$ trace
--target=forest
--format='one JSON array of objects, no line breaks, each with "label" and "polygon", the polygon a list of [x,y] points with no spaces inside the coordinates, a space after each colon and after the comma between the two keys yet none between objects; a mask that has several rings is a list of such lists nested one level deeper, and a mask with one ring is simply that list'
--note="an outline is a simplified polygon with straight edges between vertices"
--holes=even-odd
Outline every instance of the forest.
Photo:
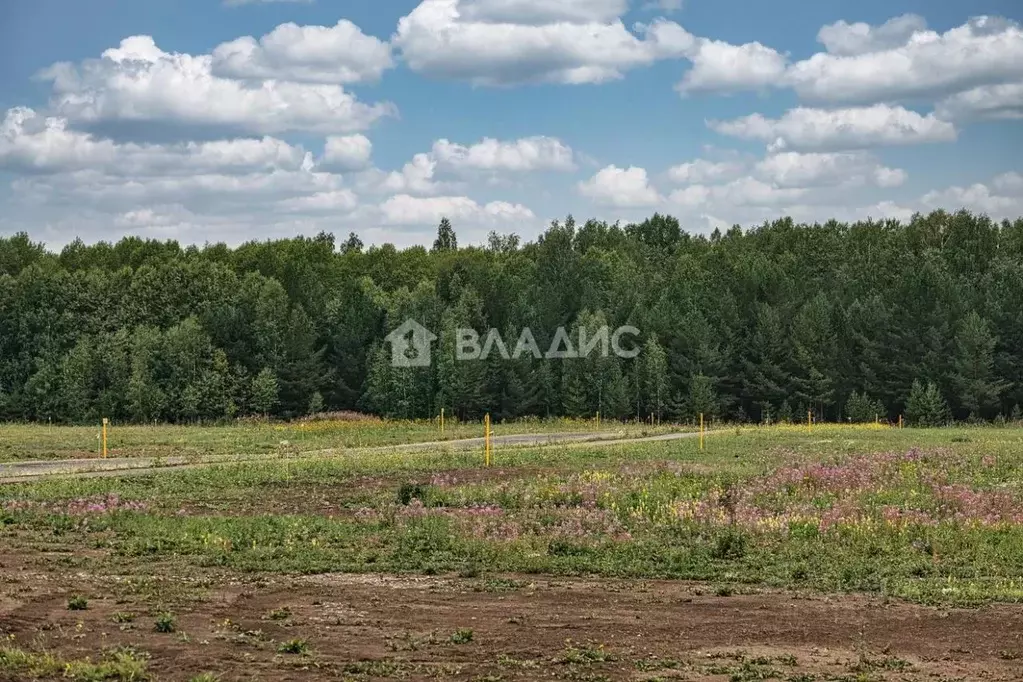
[{"label": "forest", "polygon": [[[489,412],[495,420],[554,416],[690,420],[699,413],[730,421],[820,420],[871,421],[905,417],[912,424],[1018,419],[1023,401],[1023,220],[997,222],[973,213],[938,211],[909,220],[799,225],[789,219],[704,235],[690,234],[671,216],[655,215],[637,224],[555,221],[533,242],[523,243],[517,235],[491,233],[485,245],[459,247],[454,225],[442,220],[433,247],[365,246],[354,232],[341,243],[331,234],[242,244],[193,246],[129,237],[115,243],[74,241],[56,253],[22,233],[0,239],[0,420],[90,424],[102,417],[124,422],[212,422],[251,415],[287,419],[324,411],[354,410],[395,418],[431,418],[443,407],[450,416],[473,420]],[[639,356],[506,360],[496,353],[478,363],[453,361],[454,329],[496,330],[512,340],[527,326],[545,349],[558,327],[591,329],[632,325],[641,331]],[[430,367],[394,367],[383,337],[410,317],[439,334]]]}]

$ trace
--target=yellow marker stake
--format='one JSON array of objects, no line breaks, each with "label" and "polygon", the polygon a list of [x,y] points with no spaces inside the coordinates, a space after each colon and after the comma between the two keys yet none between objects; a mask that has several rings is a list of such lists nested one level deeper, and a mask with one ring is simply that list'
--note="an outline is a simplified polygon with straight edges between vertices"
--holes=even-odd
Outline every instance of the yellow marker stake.
[{"label": "yellow marker stake", "polygon": [[700,420],[700,427],[699,448],[702,452],[704,449],[704,414],[701,412],[699,416]]},{"label": "yellow marker stake", "polygon": [[903,428],[903,417],[900,413],[899,418],[899,427],[900,429]]},{"label": "yellow marker stake", "polygon": [[486,414],[484,419],[485,433],[485,464],[488,468],[491,464],[491,438],[490,415]]},{"label": "yellow marker stake", "polygon": [[440,413],[440,431],[443,435],[445,426],[444,417],[444,408],[441,408]]},{"label": "yellow marker stake", "polygon": [[598,410],[596,413],[596,426],[599,431],[600,425],[600,413]]},{"label": "yellow marker stake", "polygon": [[102,423],[102,457],[105,458],[107,457],[107,434],[108,418],[103,418]]}]

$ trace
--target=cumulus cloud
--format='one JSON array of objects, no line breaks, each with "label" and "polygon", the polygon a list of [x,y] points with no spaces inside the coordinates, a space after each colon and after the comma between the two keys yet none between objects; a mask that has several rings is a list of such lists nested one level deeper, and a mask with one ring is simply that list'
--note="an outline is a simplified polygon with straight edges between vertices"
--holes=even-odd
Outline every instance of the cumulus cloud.
[{"label": "cumulus cloud", "polygon": [[392,41],[412,70],[429,76],[467,81],[480,85],[503,85],[544,82],[568,84],[598,83],[621,78],[627,70],[651,64],[660,59],[679,56],[692,47],[694,38],[676,23],[660,19],[650,25],[637,25],[637,33],[630,32],[619,19],[613,18],[625,3],[603,0],[593,3],[576,0],[562,3],[540,2],[536,0],[424,0],[409,14],[401,18]]},{"label": "cumulus cloud", "polygon": [[789,67],[785,80],[804,98],[834,102],[861,103],[939,97],[980,86],[1023,80],[1023,30],[1017,23],[997,17],[979,16],[942,34],[923,29],[918,18],[901,18],[877,27],[842,24],[824,28],[822,40],[831,51],[816,54]]},{"label": "cumulus cloud", "polygon": [[588,180],[579,183],[578,188],[581,194],[600,204],[621,207],[652,207],[661,201],[660,195],[650,183],[646,169],[639,167],[620,168],[614,165],[609,165],[598,172]]},{"label": "cumulus cloud", "polygon": [[436,160],[426,153],[417,153],[410,162],[406,163],[400,171],[392,171],[384,177],[381,187],[384,191],[396,193],[409,193],[423,195],[436,194],[444,190],[444,185],[435,181],[434,177],[437,166]]},{"label": "cumulus cloud", "polygon": [[339,171],[361,170],[369,166],[372,153],[372,143],[366,136],[359,134],[345,136],[328,136],[325,141],[323,154],[318,162],[321,167]]},{"label": "cumulus cloud", "polygon": [[398,225],[435,225],[444,217],[454,220],[489,223],[510,222],[535,219],[533,212],[525,206],[502,201],[496,201],[481,205],[471,198],[462,196],[415,197],[401,193],[390,198],[380,206],[380,213],[385,224]]},{"label": "cumulus cloud", "polygon": [[939,102],[936,109],[937,116],[950,120],[1003,119],[1023,119],[1023,79],[1019,82],[996,85],[982,86],[952,95]]},{"label": "cumulus cloud", "polygon": [[212,74],[224,78],[267,80],[272,79],[304,82],[341,84],[371,82],[379,80],[385,70],[394,66],[390,46],[376,37],[366,35],[353,22],[343,19],[333,26],[300,26],[293,23],[282,24],[258,40],[250,36],[241,37],[217,46],[212,53]]},{"label": "cumulus cloud", "polygon": [[576,169],[572,149],[558,139],[544,136],[535,136],[508,141],[486,138],[477,143],[467,146],[441,139],[435,142],[432,149],[433,158],[442,164],[455,169],[467,169],[491,171],[527,172],[548,170],[559,171],[568,171]]},{"label": "cumulus cloud", "polygon": [[976,183],[967,187],[956,186],[929,192],[921,198],[920,203],[927,209],[943,209],[951,211],[961,208],[986,214],[995,219],[1007,218],[1013,219],[1023,215],[1023,194],[1012,192],[1000,193],[1009,188],[1004,185],[1005,176],[1000,176],[990,186],[983,183]]},{"label": "cumulus cloud", "polygon": [[735,178],[745,170],[745,164],[738,161],[728,161],[716,162],[703,159],[677,165],[670,168],[667,174],[671,181],[680,184],[691,184],[714,183]]},{"label": "cumulus cloud", "polygon": [[58,63],[43,71],[39,76],[53,83],[52,109],[73,122],[94,123],[104,121],[150,121],[178,124],[213,125],[260,133],[303,131],[326,133],[344,133],[364,130],[381,118],[395,114],[396,108],[390,103],[364,104],[338,85],[312,84],[269,80],[253,84],[214,75],[212,56],[169,53],[160,50],[150,36],[133,36],[122,41],[119,47],[106,50],[99,59],[88,60],[79,65]]},{"label": "cumulus cloud", "polygon": [[885,188],[899,186],[906,180],[905,171],[883,166],[870,154],[864,152],[818,153],[783,152],[769,155],[756,164],[755,171],[759,177],[779,187],[803,187],[871,184]]},{"label": "cumulus cloud", "polygon": [[114,175],[168,175],[218,172],[235,174],[279,169],[298,170],[312,165],[311,156],[302,148],[272,137],[253,139],[244,138],[203,142],[190,142],[167,145],[147,144],[120,144],[69,128],[67,119],[57,117],[45,117],[28,108],[20,107],[9,110],[0,126],[0,166],[24,172],[54,173],[88,170]]},{"label": "cumulus cloud", "polygon": [[823,44],[829,53],[842,56],[852,56],[897,48],[906,45],[914,34],[926,30],[927,26],[924,18],[914,14],[906,14],[891,19],[878,26],[873,26],[863,22],[849,23],[843,20],[823,27],[818,32],[818,41]]},{"label": "cumulus cloud", "polygon": [[800,199],[808,191],[801,187],[784,188],[771,184],[750,176],[746,176],[722,185],[694,185],[672,192],[668,197],[669,204],[688,209],[702,208],[707,209],[721,208],[727,211],[729,207],[742,206],[771,206]]},{"label": "cumulus cloud", "polygon": [[767,142],[772,151],[791,150],[828,150],[859,149],[880,146],[955,141],[957,134],[954,125],[929,114],[925,116],[902,107],[880,104],[872,106],[829,110],[801,107],[790,110],[778,119],[769,119],[758,113],[728,121],[709,121],[708,125],[718,133],[730,136]]},{"label": "cumulus cloud", "polygon": [[787,61],[784,55],[758,42],[736,45],[717,40],[698,39],[693,49],[686,53],[693,65],[676,88],[682,93],[719,91],[719,92],[761,88],[777,84],[784,77]]},{"label": "cumulus cloud", "polygon": [[561,0],[554,2],[547,0],[463,0],[459,7],[461,16],[467,21],[487,23],[509,23],[529,25],[540,25],[560,22],[579,23],[604,22],[611,21],[625,13],[628,9],[629,0]]}]

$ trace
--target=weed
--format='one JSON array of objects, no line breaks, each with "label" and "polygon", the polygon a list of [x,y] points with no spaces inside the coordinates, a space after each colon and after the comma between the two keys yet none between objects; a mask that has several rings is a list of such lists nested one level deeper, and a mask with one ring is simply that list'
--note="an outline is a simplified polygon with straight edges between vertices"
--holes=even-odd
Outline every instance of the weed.
[{"label": "weed", "polygon": [[268,612],[267,617],[271,620],[279,621],[286,620],[292,615],[290,608],[284,606],[282,607],[276,608]]},{"label": "weed", "polygon": [[84,596],[78,595],[74,595],[67,600],[67,609],[74,611],[86,610],[88,607],[88,601]]},{"label": "weed", "polygon": [[474,638],[474,630],[467,628],[460,628],[450,636],[449,641],[455,644],[467,644],[472,642]]},{"label": "weed", "polygon": [[176,621],[173,615],[169,613],[162,613],[157,616],[154,625],[154,631],[161,633],[173,633],[176,629]]},{"label": "weed", "polygon": [[277,651],[284,654],[303,655],[307,654],[309,651],[309,646],[307,641],[303,639],[292,639],[282,643],[278,646]]}]

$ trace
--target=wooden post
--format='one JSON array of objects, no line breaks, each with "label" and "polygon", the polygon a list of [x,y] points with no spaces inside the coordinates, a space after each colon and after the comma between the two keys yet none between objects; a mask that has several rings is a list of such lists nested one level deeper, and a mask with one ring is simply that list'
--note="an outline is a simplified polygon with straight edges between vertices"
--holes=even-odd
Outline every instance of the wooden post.
[{"label": "wooden post", "polygon": [[107,436],[108,418],[103,418],[102,423],[102,458],[107,458]]},{"label": "wooden post", "polygon": [[808,432],[812,432],[812,410],[808,410],[808,417],[807,422],[808,428]]},{"label": "wooden post", "polygon": [[599,431],[600,427],[600,413],[599,409],[596,413],[596,427]]},{"label": "wooden post", "polygon": [[445,429],[444,410],[443,406],[440,411],[440,431],[443,435]]},{"label": "wooden post", "polygon": [[900,429],[903,428],[903,415],[900,414],[899,417],[899,427]]}]

